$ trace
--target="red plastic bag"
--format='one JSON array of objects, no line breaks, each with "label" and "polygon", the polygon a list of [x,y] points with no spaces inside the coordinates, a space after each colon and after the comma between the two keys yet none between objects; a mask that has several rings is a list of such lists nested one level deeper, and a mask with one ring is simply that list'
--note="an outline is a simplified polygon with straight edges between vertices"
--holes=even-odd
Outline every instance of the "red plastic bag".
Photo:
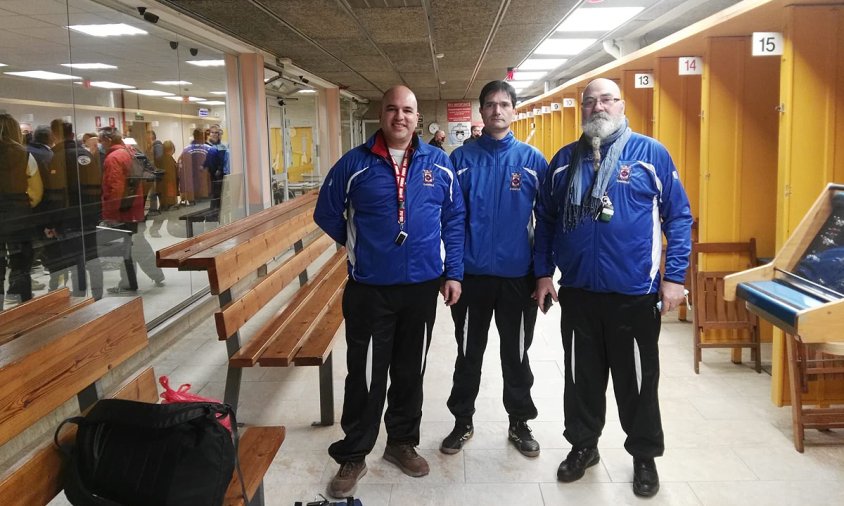
[{"label": "red plastic bag", "polygon": [[[191,384],[182,384],[177,390],[173,390],[169,384],[169,379],[165,374],[159,377],[159,382],[164,389],[164,392],[160,394],[163,404],[197,402],[204,402],[221,403],[220,400],[200,396],[189,392]],[[231,423],[228,415],[218,421],[231,432]]]}]

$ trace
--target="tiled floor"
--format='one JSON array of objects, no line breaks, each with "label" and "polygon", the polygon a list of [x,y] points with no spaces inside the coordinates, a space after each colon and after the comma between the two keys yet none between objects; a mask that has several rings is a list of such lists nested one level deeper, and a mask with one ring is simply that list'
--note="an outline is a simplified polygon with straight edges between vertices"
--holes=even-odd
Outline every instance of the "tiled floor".
[{"label": "tiled floor", "polygon": [[[562,355],[556,306],[547,316],[540,316],[530,356],[536,378],[533,393],[540,415],[531,425],[543,451],[537,459],[524,458],[506,440],[507,417],[500,400],[502,384],[498,362],[497,337],[491,338],[475,417],[476,435],[458,455],[444,455],[437,450],[454,423],[446,407],[456,349],[449,312],[441,305],[428,361],[420,452],[431,464],[430,476],[411,479],[381,458],[385,441],[383,430],[376,448],[367,459],[368,471],[356,491],[365,506],[498,504],[503,505],[614,505],[641,502],[631,493],[631,459],[623,449],[624,436],[611,400],[600,448],[602,460],[575,484],[557,483],[555,470],[570,448],[562,436]],[[733,365],[726,350],[705,350],[700,376],[692,372],[691,323],[678,322],[672,313],[665,321],[661,338],[662,371],[660,393],[667,447],[665,456],[657,460],[662,482],[661,491],[649,504],[686,505],[744,505],[839,504],[844,496],[844,430],[824,434],[809,430],[806,452],[799,455],[792,446],[790,409],[773,407],[769,399],[770,375],[756,373],[747,365]],[[325,452],[328,445],[342,435],[339,423],[331,427],[310,427],[319,415],[316,367],[250,369],[245,372],[238,420],[253,424],[284,424],[288,435],[265,480],[267,505],[292,506],[296,500],[312,500],[320,494],[338,467]],[[171,375],[171,384],[192,383],[194,392],[222,397],[226,358],[223,344],[214,339],[211,321],[195,330],[155,360],[157,373]],[[335,350],[334,376],[336,419],[340,418],[345,367],[345,346],[341,337]],[[840,445],[818,445],[833,440]]]}]

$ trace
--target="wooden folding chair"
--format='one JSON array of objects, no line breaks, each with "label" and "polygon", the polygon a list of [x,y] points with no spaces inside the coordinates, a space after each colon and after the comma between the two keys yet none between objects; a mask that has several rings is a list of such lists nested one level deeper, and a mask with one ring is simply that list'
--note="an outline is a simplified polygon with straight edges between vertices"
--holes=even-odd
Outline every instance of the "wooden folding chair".
[{"label": "wooden folding chair", "polygon": [[756,266],[757,262],[755,239],[751,238],[748,242],[693,243],[691,262],[692,274],[692,293],[694,321],[694,371],[698,374],[703,348],[730,348],[735,349],[750,348],[756,371],[761,372],[760,336],[757,317],[748,311],[742,301],[725,301],[724,296],[724,277],[737,271],[699,271],[699,255],[708,253],[713,254],[740,254],[747,257],[747,267]]}]

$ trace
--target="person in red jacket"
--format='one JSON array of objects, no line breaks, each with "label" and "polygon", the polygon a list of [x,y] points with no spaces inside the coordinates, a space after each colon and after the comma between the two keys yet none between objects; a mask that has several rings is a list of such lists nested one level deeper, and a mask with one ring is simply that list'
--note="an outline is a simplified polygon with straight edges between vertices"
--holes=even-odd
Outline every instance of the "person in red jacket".
[{"label": "person in red jacket", "polygon": [[[115,229],[126,231],[129,235],[124,240],[124,261],[125,267],[121,268],[121,280],[117,287],[109,288],[108,292],[114,294],[137,291],[138,287],[133,261],[137,260],[143,270],[154,282],[156,287],[164,286],[164,275],[162,270],[155,265],[154,254],[151,247],[142,234],[137,234],[139,223],[145,223],[144,202],[144,186],[142,178],[133,180],[129,177],[132,169],[135,152],[133,147],[125,145],[120,131],[113,127],[106,127],[99,130],[98,135],[106,154],[103,164],[102,199],[102,217],[105,225]],[[130,197],[132,201],[123,201],[124,196]]]}]

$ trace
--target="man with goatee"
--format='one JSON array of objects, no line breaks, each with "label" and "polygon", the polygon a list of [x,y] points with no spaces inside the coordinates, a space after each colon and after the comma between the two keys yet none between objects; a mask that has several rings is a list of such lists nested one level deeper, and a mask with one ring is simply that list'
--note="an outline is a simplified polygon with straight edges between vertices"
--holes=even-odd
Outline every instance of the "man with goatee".
[{"label": "man with goatee", "polygon": [[[571,482],[582,478],[587,468],[600,462],[597,446],[605,421],[607,382],[611,373],[622,429],[627,435],[624,447],[633,456],[633,492],[646,498],[659,492],[659,479],[653,458],[663,455],[664,445],[658,398],[659,361],[658,348],[661,315],[677,307],[684,298],[684,282],[691,246],[690,235],[692,220],[688,200],[671,157],[665,148],[653,139],[630,131],[618,85],[608,79],[595,79],[584,89],[582,100],[583,136],[576,142],[562,148],[552,159],[536,210],[535,271],[537,278],[536,300],[542,301],[547,293],[559,300],[562,312],[561,329],[565,356],[564,435],[573,448],[557,470],[558,481]],[[659,273],[663,233],[667,239],[665,272]],[[556,266],[561,272],[559,292],[555,292],[552,279]]]},{"label": "man with goatee", "polygon": [[414,448],[419,444],[424,372],[436,311],[437,292],[441,292],[447,305],[453,305],[460,297],[463,274],[464,210],[462,195],[448,156],[443,151],[421,141],[414,132],[418,118],[416,97],[408,87],[394,86],[383,95],[380,114],[380,129],[364,144],[349,151],[332,167],[322,186],[314,214],[315,222],[333,239],[347,248],[349,276],[342,301],[347,347],[347,368],[341,424],[345,437],[329,446],[329,455],[341,466],[327,488],[329,494],[340,499],[351,495],[367,469],[365,459],[375,445],[383,415],[387,436],[384,458],[410,476],[419,477],[429,474],[428,462]]}]

